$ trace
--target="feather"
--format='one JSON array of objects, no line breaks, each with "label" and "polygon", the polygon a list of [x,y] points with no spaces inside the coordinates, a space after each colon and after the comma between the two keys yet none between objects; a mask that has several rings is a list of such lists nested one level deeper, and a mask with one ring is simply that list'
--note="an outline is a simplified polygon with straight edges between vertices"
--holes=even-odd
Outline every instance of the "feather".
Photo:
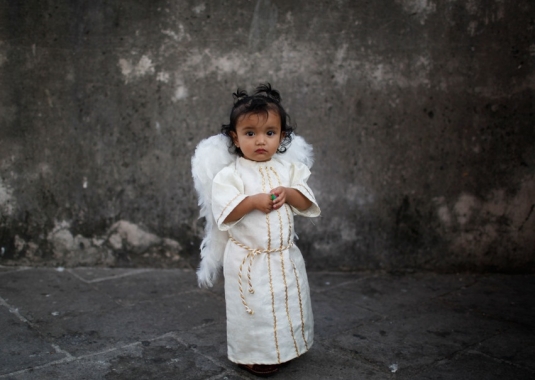
[{"label": "feather", "polygon": [[280,159],[285,160],[292,163],[297,162],[303,163],[305,165],[310,169],[313,165],[314,161],[313,156],[313,149],[312,145],[308,144],[302,137],[294,134],[293,138],[285,153],[275,155]]}]

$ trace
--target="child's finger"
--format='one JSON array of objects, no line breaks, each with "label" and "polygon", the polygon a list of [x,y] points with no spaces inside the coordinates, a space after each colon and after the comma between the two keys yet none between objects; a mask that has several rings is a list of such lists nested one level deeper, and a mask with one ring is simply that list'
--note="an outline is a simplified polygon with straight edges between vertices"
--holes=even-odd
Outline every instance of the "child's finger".
[{"label": "child's finger", "polygon": [[275,195],[278,196],[280,195],[282,191],[281,187],[277,187],[273,189],[272,189],[270,193]]},{"label": "child's finger", "polygon": [[277,198],[273,201],[273,206],[276,210],[277,209],[279,208],[282,207],[283,202],[284,203],[282,198],[279,197]]}]

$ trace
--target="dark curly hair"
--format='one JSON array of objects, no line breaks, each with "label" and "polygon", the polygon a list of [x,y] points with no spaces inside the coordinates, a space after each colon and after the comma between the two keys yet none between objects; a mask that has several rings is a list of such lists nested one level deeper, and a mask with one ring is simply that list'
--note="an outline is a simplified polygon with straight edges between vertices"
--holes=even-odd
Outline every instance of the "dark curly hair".
[{"label": "dark curly hair", "polygon": [[284,153],[292,141],[294,129],[290,124],[290,118],[280,103],[281,99],[280,94],[277,90],[273,89],[269,83],[259,85],[253,95],[248,95],[247,92],[238,88],[236,92],[233,96],[235,100],[230,115],[230,120],[229,124],[223,124],[220,132],[229,138],[229,151],[243,157],[241,149],[235,146],[230,132],[236,132],[236,125],[239,119],[245,115],[250,114],[265,114],[267,118],[269,110],[275,112],[280,116],[282,138],[281,143],[276,153]]}]

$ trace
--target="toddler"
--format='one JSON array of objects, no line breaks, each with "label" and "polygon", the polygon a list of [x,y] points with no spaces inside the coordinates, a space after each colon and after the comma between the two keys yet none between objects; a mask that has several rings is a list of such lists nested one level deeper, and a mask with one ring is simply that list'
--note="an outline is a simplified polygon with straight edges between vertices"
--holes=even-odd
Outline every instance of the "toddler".
[{"label": "toddler", "polygon": [[310,175],[311,147],[294,134],[287,114],[281,104],[279,93],[268,84],[258,87],[252,96],[238,89],[230,116],[230,123],[222,126],[222,135],[212,137],[212,143],[224,144],[230,157],[218,161],[219,165],[226,164],[213,178],[210,189],[204,191],[204,201],[195,172],[202,170],[195,160],[202,161],[204,155],[213,153],[213,149],[200,144],[193,159],[193,173],[201,199],[200,204],[213,214],[204,216],[211,219],[206,228],[219,231],[203,240],[203,251],[214,251],[218,239],[223,253],[205,252],[198,272],[200,284],[211,285],[218,266],[222,265],[225,281],[228,358],[256,375],[268,375],[278,371],[278,366],[307,352],[313,343],[313,320],[308,282],[303,257],[295,244],[294,215],[315,217],[321,214],[313,193],[306,183]]}]

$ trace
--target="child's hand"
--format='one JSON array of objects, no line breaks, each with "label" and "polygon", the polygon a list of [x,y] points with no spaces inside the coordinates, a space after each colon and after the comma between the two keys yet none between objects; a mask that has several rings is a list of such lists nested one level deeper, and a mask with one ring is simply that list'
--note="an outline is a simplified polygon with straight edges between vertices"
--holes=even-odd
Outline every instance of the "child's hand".
[{"label": "child's hand", "polygon": [[250,196],[253,202],[254,208],[258,210],[267,214],[268,213],[273,210],[273,204],[274,202],[271,197],[271,194],[260,193],[253,196]]},{"label": "child's hand", "polygon": [[271,194],[275,195],[276,198],[273,201],[273,210],[278,209],[282,207],[286,202],[287,192],[285,187],[280,186],[271,190]]}]

